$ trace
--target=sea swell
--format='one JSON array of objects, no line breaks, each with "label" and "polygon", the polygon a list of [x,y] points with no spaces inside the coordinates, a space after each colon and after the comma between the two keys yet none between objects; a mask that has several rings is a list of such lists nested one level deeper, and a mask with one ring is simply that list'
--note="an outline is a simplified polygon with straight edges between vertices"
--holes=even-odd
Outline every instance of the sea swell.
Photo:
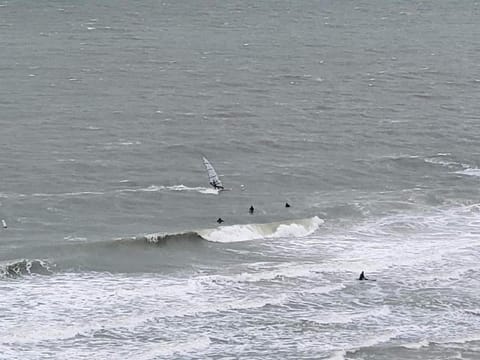
[{"label": "sea swell", "polygon": [[[81,238],[74,240],[67,238],[60,244],[46,244],[41,247],[32,247],[26,250],[25,259],[10,258],[0,263],[0,278],[13,278],[37,274],[48,275],[54,273],[73,272],[92,272],[132,273],[145,272],[166,273],[191,269],[197,266],[223,266],[255,255],[250,246],[261,246],[263,239],[282,238],[300,238],[315,232],[324,221],[315,216],[309,218],[257,224],[241,224],[194,230],[166,233],[158,233],[96,241],[91,241]],[[242,245],[242,242],[257,240],[258,242]],[[41,259],[48,253],[48,262]]]}]

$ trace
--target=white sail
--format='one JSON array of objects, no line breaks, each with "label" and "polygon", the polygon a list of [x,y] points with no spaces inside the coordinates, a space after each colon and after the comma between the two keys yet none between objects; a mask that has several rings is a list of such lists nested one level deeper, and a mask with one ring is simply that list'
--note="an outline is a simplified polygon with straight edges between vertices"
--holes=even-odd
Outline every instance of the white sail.
[{"label": "white sail", "polygon": [[223,185],[211,163],[204,157],[203,156],[203,161],[207,171],[210,185],[211,185],[216,189],[224,189]]}]

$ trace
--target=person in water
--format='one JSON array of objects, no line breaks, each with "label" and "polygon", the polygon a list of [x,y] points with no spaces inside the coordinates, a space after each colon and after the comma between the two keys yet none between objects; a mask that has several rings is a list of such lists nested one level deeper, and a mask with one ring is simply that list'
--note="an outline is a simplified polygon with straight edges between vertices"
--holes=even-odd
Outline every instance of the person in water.
[{"label": "person in water", "polygon": [[249,213],[252,214],[254,213],[254,209],[253,204],[249,209]]},{"label": "person in water", "polygon": [[225,221],[221,218],[218,218],[217,221],[218,224],[220,224],[224,222]]},{"label": "person in water", "polygon": [[288,208],[290,207],[290,205],[287,201],[287,203],[285,203],[285,207]]},{"label": "person in water", "polygon": [[215,182],[211,182],[210,184],[215,188],[213,189],[220,190],[224,190],[224,187],[220,185],[219,185]]},{"label": "person in water", "polygon": [[358,280],[367,280],[369,279],[365,277],[364,272],[363,270],[360,275]]}]

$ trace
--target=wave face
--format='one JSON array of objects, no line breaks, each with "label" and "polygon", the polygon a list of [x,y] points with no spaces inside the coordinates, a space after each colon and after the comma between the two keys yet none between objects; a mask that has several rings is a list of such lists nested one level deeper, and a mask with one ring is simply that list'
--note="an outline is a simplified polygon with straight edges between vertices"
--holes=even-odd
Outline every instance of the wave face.
[{"label": "wave face", "polygon": [[159,233],[151,234],[139,238],[151,243],[162,244],[167,244],[172,241],[191,240],[205,240],[213,242],[228,243],[271,238],[288,237],[301,237],[309,235],[316,231],[324,221],[315,215],[314,217],[310,218],[258,224],[251,224],[224,226],[220,226],[216,228],[168,234],[163,234]]}]

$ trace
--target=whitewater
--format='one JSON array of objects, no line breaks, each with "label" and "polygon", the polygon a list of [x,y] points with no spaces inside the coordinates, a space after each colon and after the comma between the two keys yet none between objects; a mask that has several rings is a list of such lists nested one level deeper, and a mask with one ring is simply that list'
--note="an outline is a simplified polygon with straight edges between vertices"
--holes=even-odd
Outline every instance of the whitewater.
[{"label": "whitewater", "polygon": [[[478,144],[480,129],[479,3],[471,2],[301,1],[226,2],[212,4],[203,1],[83,2],[0,2],[0,149],[0,343],[0,359],[221,359],[440,360],[480,358],[480,166]],[[227,192],[211,188],[202,157],[209,158]],[[369,281],[357,280],[363,270]]]}]

